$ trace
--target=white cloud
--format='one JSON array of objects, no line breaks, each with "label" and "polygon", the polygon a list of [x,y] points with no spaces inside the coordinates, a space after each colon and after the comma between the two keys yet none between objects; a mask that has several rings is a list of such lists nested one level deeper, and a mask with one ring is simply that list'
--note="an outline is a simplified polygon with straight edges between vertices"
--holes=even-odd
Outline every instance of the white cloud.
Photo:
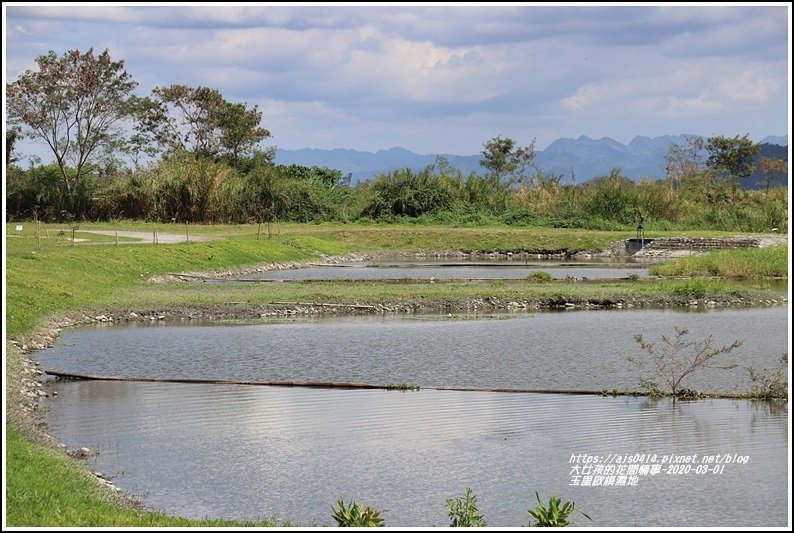
[{"label": "white cloud", "polygon": [[786,131],[788,111],[788,13],[785,8],[720,6],[656,7],[544,7],[392,6],[388,7],[328,6],[276,7],[251,5],[212,7],[43,6],[7,7],[7,78],[33,66],[34,57],[51,49],[61,53],[69,49],[109,48],[114,57],[123,58],[143,93],[154,87],[179,83],[217,87],[229,98],[259,104],[276,143],[297,147],[317,145],[374,149],[399,145],[426,152],[476,152],[483,140],[498,133],[527,141],[537,135],[539,147],[556,136],[603,135],[626,140],[641,132],[682,133],[693,121],[744,132],[747,124],[767,124],[771,133]]},{"label": "white cloud", "polygon": [[47,6],[16,6],[8,8],[8,15],[16,17],[50,19],[81,20],[96,20],[118,22],[131,22],[138,21],[143,22],[150,18],[152,14],[121,6],[64,6],[51,5]]},{"label": "white cloud", "polygon": [[[751,10],[737,11],[727,8],[715,11],[725,13],[725,18],[715,18],[714,23],[671,35],[662,46],[664,54],[675,57],[767,57],[770,53],[775,54],[775,50],[769,50],[770,45],[778,48],[777,53],[784,50],[789,29],[786,11],[781,7],[774,8],[768,7]],[[710,14],[712,10],[706,9],[704,14]]]},{"label": "white cloud", "polygon": [[716,84],[715,91],[722,97],[729,101],[740,102],[750,102],[763,103],[769,101],[781,88],[782,83],[769,68],[751,64],[743,67],[735,68],[731,66],[722,69],[722,74]]},{"label": "white cloud", "polygon": [[602,89],[592,84],[585,84],[577,89],[575,93],[572,95],[563,99],[562,104],[564,108],[574,111],[579,111],[591,106],[593,104],[599,100]]},{"label": "white cloud", "polygon": [[723,103],[710,99],[705,95],[695,98],[686,98],[672,97],[666,100],[664,108],[660,111],[667,117],[679,118],[689,116],[723,112],[726,109]]},{"label": "white cloud", "polygon": [[501,90],[494,81],[505,64],[500,58],[481,50],[472,48],[459,50],[435,46],[429,42],[413,42],[398,38],[387,38],[382,41],[382,50],[354,50],[351,54],[351,60],[342,66],[343,73],[353,79],[359,80],[363,89],[380,91],[386,98],[395,98],[415,102],[453,101],[464,102],[479,101],[499,95]]}]

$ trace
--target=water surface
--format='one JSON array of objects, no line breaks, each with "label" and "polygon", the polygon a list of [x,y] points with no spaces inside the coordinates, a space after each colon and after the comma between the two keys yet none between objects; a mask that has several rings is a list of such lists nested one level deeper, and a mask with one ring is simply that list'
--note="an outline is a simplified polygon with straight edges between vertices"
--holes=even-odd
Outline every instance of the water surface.
[{"label": "water surface", "polygon": [[[71,448],[86,446],[100,451],[90,466],[112,476],[118,486],[140,497],[150,507],[185,516],[248,519],[275,517],[307,524],[332,525],[331,507],[338,498],[357,499],[382,511],[388,526],[447,525],[445,499],[462,496],[468,486],[478,495],[479,508],[490,526],[526,526],[528,506],[535,507],[534,491],[574,500],[578,508],[593,516],[593,526],[785,526],[787,518],[788,407],[742,401],[650,402],[646,399],[447,391],[391,392],[240,386],[66,381],[48,385],[59,394],[45,401],[45,418],[51,431]],[[585,455],[644,454],[661,456],[735,454],[748,457],[748,464],[727,464],[721,473],[640,475],[635,486],[573,486],[571,455]]]},{"label": "water surface", "polygon": [[[788,406],[727,400],[651,401],[644,398],[423,390],[416,392],[363,391],[196,384],[79,381],[58,381],[46,385],[55,394],[43,402],[45,420],[51,432],[71,448],[86,446],[100,451],[90,466],[114,477],[114,482],[153,508],[191,517],[220,517],[249,520],[271,517],[308,524],[331,525],[331,506],[339,499],[357,499],[382,511],[388,526],[447,525],[445,499],[462,496],[468,486],[478,495],[479,507],[491,526],[526,526],[528,506],[535,507],[534,491],[570,499],[594,518],[594,526],[785,526],[787,518]],[[745,367],[770,368],[787,348],[787,305],[765,308],[698,311],[659,310],[543,312],[474,320],[439,317],[356,317],[234,325],[96,326],[65,331],[58,346],[37,354],[45,366],[78,373],[208,379],[358,381],[436,386],[567,389],[636,388],[641,371],[626,359],[642,355],[632,335],[642,332],[649,341],[673,333],[673,326],[688,327],[694,340],[711,335],[716,346],[741,338],[746,344],[728,357],[740,366],[731,371],[705,371],[684,384],[691,388],[729,391],[750,386]],[[609,454],[691,455],[737,454],[748,459],[748,464],[727,464],[718,472],[638,476],[636,486],[575,486],[571,455],[598,455],[603,462]]]},{"label": "water surface", "polygon": [[429,387],[467,387],[536,389],[637,390],[640,376],[652,376],[628,360],[645,358],[633,336],[640,332],[648,342],[660,343],[662,335],[673,336],[675,326],[689,329],[688,340],[701,340],[711,336],[715,348],[741,339],[745,344],[721,360],[738,366],[731,370],[710,369],[694,374],[682,384],[691,389],[727,392],[748,390],[750,383],[746,367],[771,368],[788,348],[788,305],[763,308],[714,310],[694,312],[674,310],[616,310],[545,312],[479,320],[449,320],[442,317],[353,317],[323,320],[302,320],[244,325],[93,327],[63,331],[60,344],[37,354],[43,366],[72,373],[165,378],[197,378],[227,380],[368,382],[377,384],[408,383]]},{"label": "water surface", "polygon": [[511,260],[482,258],[456,259],[441,259],[437,259],[375,261],[346,263],[337,265],[315,266],[304,268],[242,275],[238,279],[247,280],[371,280],[432,279],[481,280],[506,279],[523,279],[537,272],[544,272],[556,279],[578,278],[597,279],[623,279],[633,275],[647,277],[647,270],[642,263],[622,262],[610,262],[542,260]]}]

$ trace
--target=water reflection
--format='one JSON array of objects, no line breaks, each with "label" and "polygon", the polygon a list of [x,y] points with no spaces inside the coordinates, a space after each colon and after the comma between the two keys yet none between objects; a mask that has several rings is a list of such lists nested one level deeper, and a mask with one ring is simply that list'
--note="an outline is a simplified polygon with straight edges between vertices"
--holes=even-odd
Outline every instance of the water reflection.
[{"label": "water reflection", "polygon": [[[534,506],[534,492],[572,499],[593,517],[595,526],[782,526],[787,522],[787,406],[778,411],[745,401],[713,400],[674,403],[663,399],[652,407],[645,398],[430,391],[404,393],[379,391],[333,391],[245,386],[91,382],[60,382],[49,385],[60,394],[46,401],[46,420],[52,432],[72,448],[86,446],[100,449],[94,466],[105,473],[120,473],[115,481],[120,487],[142,496],[147,505],[176,514],[251,519],[268,516],[330,526],[330,508],[337,498],[357,498],[383,511],[388,526],[447,525],[445,499],[462,495],[466,487],[473,487],[489,526],[526,526],[528,506]],[[727,464],[721,474],[641,475],[636,486],[574,486],[571,455],[598,456],[645,454],[649,456],[737,454],[751,458],[747,465]]]},{"label": "water reflection", "polygon": [[63,344],[39,353],[38,357],[44,366],[68,372],[105,375],[276,381],[325,381],[417,384],[426,387],[475,387],[537,389],[636,390],[643,372],[627,360],[643,356],[633,336],[642,331],[647,341],[658,341],[661,334],[672,335],[674,326],[689,328],[691,340],[712,336],[715,347],[741,338],[745,344],[724,359],[739,365],[731,370],[710,369],[692,375],[682,384],[689,389],[727,392],[748,390],[750,383],[745,367],[772,368],[787,349],[787,305],[767,308],[719,310],[697,313],[665,310],[589,311],[526,314],[502,320],[407,319],[364,317],[316,321],[297,321],[256,325],[107,328],[87,328],[63,332]]},{"label": "water reflection", "polygon": [[329,266],[314,266],[306,268],[242,275],[238,279],[247,280],[371,280],[432,279],[490,280],[495,279],[523,279],[537,272],[544,272],[556,279],[578,278],[597,279],[624,279],[634,275],[642,277],[648,276],[643,264],[625,263],[598,263],[515,261],[480,261],[461,261],[363,262]]}]

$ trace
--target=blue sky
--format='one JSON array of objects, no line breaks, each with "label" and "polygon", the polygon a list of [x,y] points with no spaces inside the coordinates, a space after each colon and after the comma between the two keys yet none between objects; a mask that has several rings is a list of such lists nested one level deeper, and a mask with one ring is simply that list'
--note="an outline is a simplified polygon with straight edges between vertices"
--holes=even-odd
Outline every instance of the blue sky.
[{"label": "blue sky", "polygon": [[524,144],[535,138],[541,150],[558,137],[611,137],[625,144],[637,135],[691,134],[735,136],[749,133],[753,140],[789,133],[790,63],[790,12],[786,4],[749,5],[567,7],[532,5],[479,6],[275,6],[271,5],[136,7],[120,4],[101,6],[39,6],[5,3],[5,74],[7,83],[35,65],[34,58],[49,51],[109,49],[113,59],[124,59],[129,72],[139,83],[138,94],[175,83],[218,88],[228,100],[257,104],[263,113],[263,125],[273,133],[271,143],[281,148],[349,148],[372,151],[400,146],[419,153],[477,154],[485,140],[497,135],[510,136]]}]

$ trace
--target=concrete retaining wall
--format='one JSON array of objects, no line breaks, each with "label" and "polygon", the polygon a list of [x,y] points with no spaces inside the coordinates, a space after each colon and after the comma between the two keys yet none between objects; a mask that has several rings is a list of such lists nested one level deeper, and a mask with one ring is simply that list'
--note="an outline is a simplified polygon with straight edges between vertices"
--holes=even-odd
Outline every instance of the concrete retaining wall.
[{"label": "concrete retaining wall", "polygon": [[[744,248],[758,248],[774,244],[782,244],[787,242],[787,237],[778,236],[774,237],[741,237],[719,238],[699,238],[689,237],[667,238],[659,238],[648,241],[645,247],[633,254],[636,257],[654,257],[663,256],[670,257],[700,254],[718,250]],[[627,254],[631,255],[630,244],[635,239],[631,239],[626,242]]]}]

